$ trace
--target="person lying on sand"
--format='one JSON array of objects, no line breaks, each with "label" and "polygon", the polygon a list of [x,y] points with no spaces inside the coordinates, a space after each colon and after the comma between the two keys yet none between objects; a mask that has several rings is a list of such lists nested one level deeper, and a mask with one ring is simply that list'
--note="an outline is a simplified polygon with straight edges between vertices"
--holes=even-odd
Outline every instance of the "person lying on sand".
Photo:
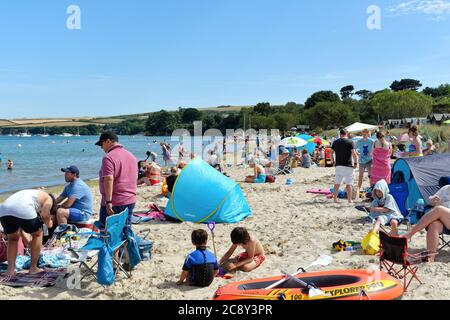
[{"label": "person lying on sand", "polygon": [[[265,260],[265,252],[259,240],[249,234],[245,227],[236,227],[231,233],[231,240],[233,244],[219,262],[219,265],[224,267],[229,272],[240,270],[245,272],[249,272],[259,267]],[[230,260],[230,258],[239,245],[246,250]]]}]

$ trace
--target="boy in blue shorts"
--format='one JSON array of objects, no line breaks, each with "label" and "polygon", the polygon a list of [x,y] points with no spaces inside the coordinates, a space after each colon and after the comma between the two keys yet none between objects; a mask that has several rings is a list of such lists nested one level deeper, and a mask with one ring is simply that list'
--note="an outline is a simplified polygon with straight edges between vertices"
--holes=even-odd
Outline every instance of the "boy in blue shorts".
[{"label": "boy in blue shorts", "polygon": [[197,247],[195,251],[189,254],[184,263],[183,270],[177,283],[177,285],[182,285],[187,281],[188,285],[200,287],[207,287],[211,284],[219,269],[217,261],[213,253],[206,249],[208,236],[207,231],[200,229],[198,230],[194,230],[191,235],[192,244]]}]

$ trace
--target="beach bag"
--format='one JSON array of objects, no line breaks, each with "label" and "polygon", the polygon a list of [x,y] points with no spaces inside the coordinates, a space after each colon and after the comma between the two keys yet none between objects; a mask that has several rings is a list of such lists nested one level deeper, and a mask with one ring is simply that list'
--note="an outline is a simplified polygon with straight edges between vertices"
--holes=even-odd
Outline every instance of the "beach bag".
[{"label": "beach bag", "polygon": [[266,181],[264,182],[269,183],[274,183],[276,180],[275,176],[271,175],[267,175],[266,177]]},{"label": "beach bag", "polygon": [[362,239],[361,244],[361,246],[365,255],[374,255],[378,253],[379,252],[380,240],[379,235],[372,231],[371,231]]},{"label": "beach bag", "polygon": [[442,188],[445,186],[450,185],[450,176],[444,176],[439,179],[439,187]]},{"label": "beach bag", "polygon": [[141,255],[140,253],[138,241],[134,233],[130,227],[128,227],[126,233],[127,239],[128,241],[127,248],[129,255],[129,260],[130,268],[132,269],[142,261]]},{"label": "beach bag", "polygon": [[145,239],[139,238],[138,236],[138,241],[139,249],[142,260],[143,261],[149,261],[152,257],[152,253],[153,241]]},{"label": "beach bag", "polygon": [[113,254],[112,249],[106,244],[101,247],[99,251],[98,258],[97,283],[108,286],[114,284],[115,274],[113,264]]}]

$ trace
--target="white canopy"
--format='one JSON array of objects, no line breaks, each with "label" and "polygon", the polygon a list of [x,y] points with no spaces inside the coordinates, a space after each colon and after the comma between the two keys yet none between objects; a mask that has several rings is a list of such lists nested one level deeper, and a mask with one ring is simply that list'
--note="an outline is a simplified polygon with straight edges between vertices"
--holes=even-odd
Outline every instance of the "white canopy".
[{"label": "white canopy", "polygon": [[362,131],[365,129],[371,130],[375,130],[379,128],[378,127],[373,125],[361,123],[357,122],[345,128],[349,133],[361,132]]}]

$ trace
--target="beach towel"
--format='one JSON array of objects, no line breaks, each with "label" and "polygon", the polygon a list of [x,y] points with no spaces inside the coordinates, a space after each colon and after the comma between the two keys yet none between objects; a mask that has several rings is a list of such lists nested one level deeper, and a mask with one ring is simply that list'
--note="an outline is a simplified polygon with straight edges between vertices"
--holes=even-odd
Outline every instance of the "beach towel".
[{"label": "beach towel", "polygon": [[371,174],[370,180],[372,185],[376,184],[379,180],[385,180],[389,185],[391,180],[391,167],[390,162],[391,150],[387,149],[379,148],[374,148],[373,152],[373,156]]},{"label": "beach towel", "polygon": [[306,193],[317,194],[325,195],[329,195],[333,193],[329,190],[331,189],[309,189],[311,190],[307,190]]},{"label": "beach towel", "polygon": [[148,222],[153,220],[160,221],[164,221],[167,219],[166,218],[163,211],[155,204],[151,204],[149,207],[150,210],[144,213],[134,213],[131,220],[132,224],[136,224]]},{"label": "beach towel", "polygon": [[4,273],[0,273],[0,285],[3,285],[13,287],[28,287],[26,286],[35,287],[50,287],[55,285],[59,279],[66,275],[66,269],[47,269],[42,272],[37,274],[31,275],[27,272],[18,273],[14,276],[9,276]]},{"label": "beach towel", "polygon": [[[52,268],[56,269],[65,268],[69,266],[70,262],[70,255],[66,254],[48,254],[42,253],[38,261],[38,268]],[[31,256],[17,256],[16,261],[16,271],[27,270],[30,268]],[[8,265],[7,262],[3,262],[0,266],[0,270],[7,270]]]}]

